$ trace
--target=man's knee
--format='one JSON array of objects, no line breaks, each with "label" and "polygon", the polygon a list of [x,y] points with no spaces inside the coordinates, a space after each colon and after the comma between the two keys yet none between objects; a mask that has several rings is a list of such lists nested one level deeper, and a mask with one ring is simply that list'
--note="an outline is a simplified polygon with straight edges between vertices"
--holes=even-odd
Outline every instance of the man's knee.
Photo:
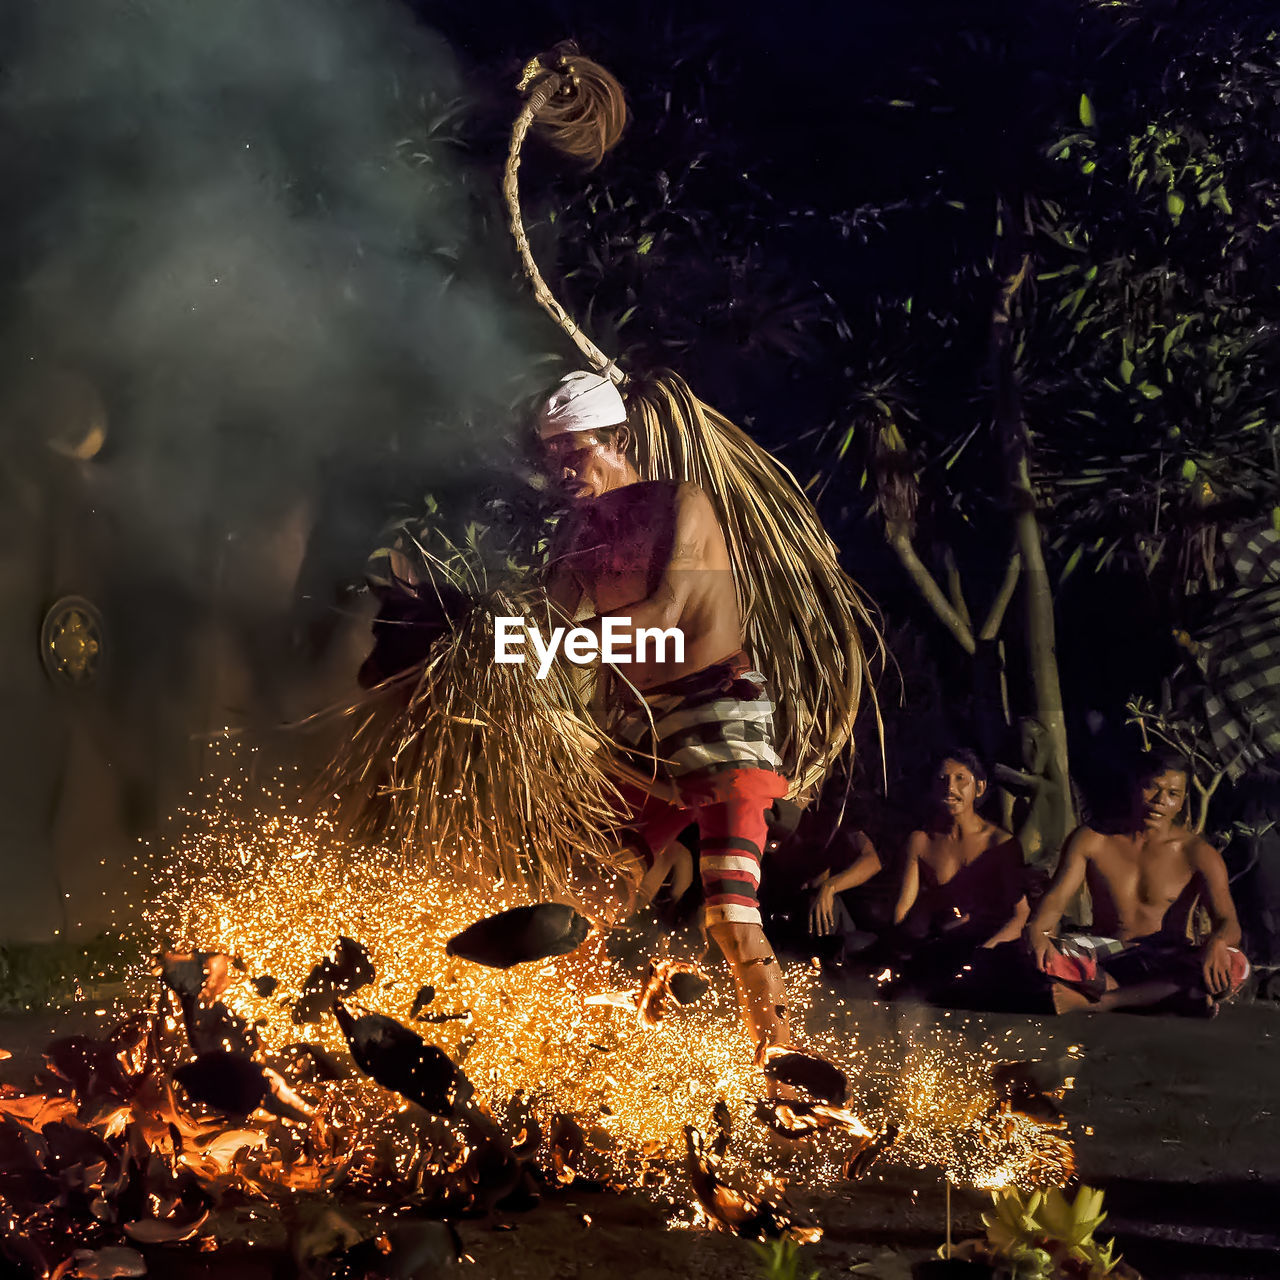
[{"label": "man's knee", "polygon": [[740,964],[765,961],[773,962],[773,952],[759,923],[735,921],[727,921],[709,926],[710,932],[728,960]]}]

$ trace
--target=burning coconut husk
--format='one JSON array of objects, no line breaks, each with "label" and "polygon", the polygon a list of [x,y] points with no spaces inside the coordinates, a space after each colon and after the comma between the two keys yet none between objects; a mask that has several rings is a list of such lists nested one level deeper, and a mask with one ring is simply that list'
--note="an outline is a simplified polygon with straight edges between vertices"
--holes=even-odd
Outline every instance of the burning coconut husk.
[{"label": "burning coconut husk", "polygon": [[717,1158],[707,1150],[703,1134],[691,1124],[685,1130],[686,1148],[686,1168],[696,1201],[707,1226],[753,1240],[788,1238],[798,1244],[813,1243],[822,1237],[821,1227],[800,1220],[786,1201],[782,1183],[769,1180],[753,1193],[722,1179]]},{"label": "burning coconut husk", "polygon": [[[148,1246],[197,1242],[202,1249],[254,1242],[289,1246],[303,1264],[339,1248],[369,1276],[394,1276],[413,1258],[457,1258],[456,1235],[446,1224],[395,1223],[396,1205],[487,1212],[518,1188],[542,1140],[535,1125],[513,1143],[493,1119],[474,1111],[455,1132],[440,1126],[426,1113],[388,1096],[339,1095],[332,1082],[291,1085],[280,1072],[244,1053],[210,1049],[196,1055],[164,1007],[125,1019],[101,1038],[78,1036],[54,1040],[45,1052],[56,1088],[19,1095],[10,1084],[0,1089],[0,1208],[6,1228],[0,1247],[10,1262],[36,1277],[144,1275],[144,1259],[125,1242]],[[404,1099],[453,1116],[465,1109],[469,1086],[448,1059],[390,1018],[368,1013],[352,1020],[340,1003],[334,1007],[360,1068]],[[358,1215],[325,1209],[307,1197],[328,1195],[341,1187],[364,1204]],[[195,968],[186,970],[186,995],[195,990]],[[350,1124],[352,1103],[363,1113],[363,1123]],[[256,1226],[248,1231],[242,1207],[248,1204]],[[139,1039],[153,1051],[138,1058]]]},{"label": "burning coconut husk", "polygon": [[819,1055],[789,1046],[767,1046],[763,1056],[763,1069],[767,1079],[785,1087],[800,1090],[821,1102],[839,1108],[849,1096],[849,1078],[839,1067]]},{"label": "burning coconut husk", "polygon": [[661,1025],[672,1001],[682,1007],[693,1005],[709,992],[710,980],[696,964],[662,957],[651,962],[644,980],[638,988],[606,992],[585,998],[587,1004],[606,1005],[634,1011],[639,1025],[651,1028]]},{"label": "burning coconut husk", "polygon": [[365,1013],[354,1017],[338,1002],[333,1010],[355,1061],[362,1072],[383,1086],[416,1103],[429,1113],[444,1117],[455,1117],[474,1093],[473,1087],[447,1054],[392,1018],[379,1013]]},{"label": "burning coconut husk", "polygon": [[888,1121],[879,1132],[857,1150],[845,1164],[842,1171],[845,1178],[852,1181],[865,1177],[872,1167],[886,1151],[893,1147],[901,1131],[897,1124]]},{"label": "burning coconut husk", "polygon": [[875,1136],[857,1113],[848,1109],[811,1101],[771,1098],[757,1101],[754,1115],[781,1137],[798,1138],[825,1132],[837,1132],[870,1141]]},{"label": "burning coconut husk", "polygon": [[448,941],[446,953],[492,968],[508,969],[516,965],[545,960],[572,952],[585,940],[590,930],[590,922],[573,908],[564,904],[546,902],[512,908],[476,922]]},{"label": "burning coconut husk", "polygon": [[1066,1127],[1066,1118],[1059,1101],[1036,1077],[1034,1064],[1028,1061],[998,1062],[993,1071],[993,1085],[997,1099],[996,1114],[1016,1114],[1028,1117],[1050,1128],[1058,1129]]},{"label": "burning coconut husk", "polygon": [[318,1022],[323,1014],[331,1010],[338,998],[352,995],[375,980],[375,969],[364,947],[353,939],[342,935],[333,947],[313,968],[304,983],[300,997],[294,1005],[292,1015],[294,1021],[299,1024]]}]

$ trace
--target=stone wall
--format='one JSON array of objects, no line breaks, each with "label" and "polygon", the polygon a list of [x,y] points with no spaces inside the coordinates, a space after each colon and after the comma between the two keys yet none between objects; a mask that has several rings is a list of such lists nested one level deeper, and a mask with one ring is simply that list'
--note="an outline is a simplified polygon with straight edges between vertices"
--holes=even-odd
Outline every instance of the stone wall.
[{"label": "stone wall", "polygon": [[[0,464],[0,701],[5,723],[0,755],[0,941],[28,941],[92,935],[130,915],[130,904],[145,895],[132,863],[140,840],[158,835],[212,757],[213,734],[225,727],[259,740],[272,758],[287,758],[298,743],[274,727],[355,695],[355,672],[369,644],[367,618],[349,617],[334,632],[322,655],[301,662],[290,651],[299,577],[314,518],[305,504],[281,511],[264,528],[212,530],[188,560],[208,567],[190,583],[173,581],[170,565],[140,546],[110,459],[78,459],[47,450]],[[68,596],[84,597],[101,613],[101,645],[92,674],[79,681],[49,671],[41,658],[41,624],[52,604]]]}]

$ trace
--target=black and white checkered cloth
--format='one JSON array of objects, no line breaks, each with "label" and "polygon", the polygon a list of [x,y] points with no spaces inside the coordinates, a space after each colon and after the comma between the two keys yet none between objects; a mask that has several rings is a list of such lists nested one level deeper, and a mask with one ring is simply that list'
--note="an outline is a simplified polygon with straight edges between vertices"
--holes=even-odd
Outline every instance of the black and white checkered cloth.
[{"label": "black and white checkered cloth", "polygon": [[1233,780],[1255,765],[1280,758],[1280,531],[1268,526],[1249,533],[1223,534],[1223,544],[1238,586],[1226,591],[1214,606],[1207,624],[1195,637],[1200,647],[1198,662],[1209,689],[1204,705],[1210,733],[1223,759],[1235,761],[1228,773]]},{"label": "black and white checkered cloth", "polygon": [[634,753],[633,763],[650,772],[656,762],[659,775],[675,780],[691,775],[707,776],[722,772],[756,768],[776,772],[783,764],[773,745],[773,705],[763,674],[749,668],[745,655],[741,661],[728,660],[646,692],[641,705],[627,706],[611,728],[614,739]]}]

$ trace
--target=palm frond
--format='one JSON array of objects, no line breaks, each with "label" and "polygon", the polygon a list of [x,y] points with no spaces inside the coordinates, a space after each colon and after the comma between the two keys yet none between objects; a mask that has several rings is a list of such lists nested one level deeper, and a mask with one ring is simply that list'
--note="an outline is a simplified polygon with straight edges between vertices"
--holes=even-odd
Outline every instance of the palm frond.
[{"label": "palm frond", "polygon": [[639,469],[646,478],[678,479],[696,483],[712,497],[725,530],[741,607],[746,643],[776,692],[777,749],[791,784],[790,798],[809,798],[836,759],[851,746],[853,728],[865,686],[875,700],[869,677],[871,656],[883,646],[869,603],[838,563],[838,551],[793,475],[728,419],[696,397],[678,374],[663,370],[648,380],[632,380],[628,388],[628,410],[638,434]]},{"label": "palm frond", "polygon": [[388,843],[413,861],[563,889],[584,859],[602,866],[614,865],[621,799],[606,770],[605,740],[594,730],[571,671],[558,663],[540,680],[534,663],[494,663],[494,617],[523,617],[549,631],[549,613],[543,593],[498,587],[474,598],[468,610],[437,640],[423,663],[382,684],[346,713],[360,722],[324,773],[319,787],[331,800],[339,828],[347,837]]}]

